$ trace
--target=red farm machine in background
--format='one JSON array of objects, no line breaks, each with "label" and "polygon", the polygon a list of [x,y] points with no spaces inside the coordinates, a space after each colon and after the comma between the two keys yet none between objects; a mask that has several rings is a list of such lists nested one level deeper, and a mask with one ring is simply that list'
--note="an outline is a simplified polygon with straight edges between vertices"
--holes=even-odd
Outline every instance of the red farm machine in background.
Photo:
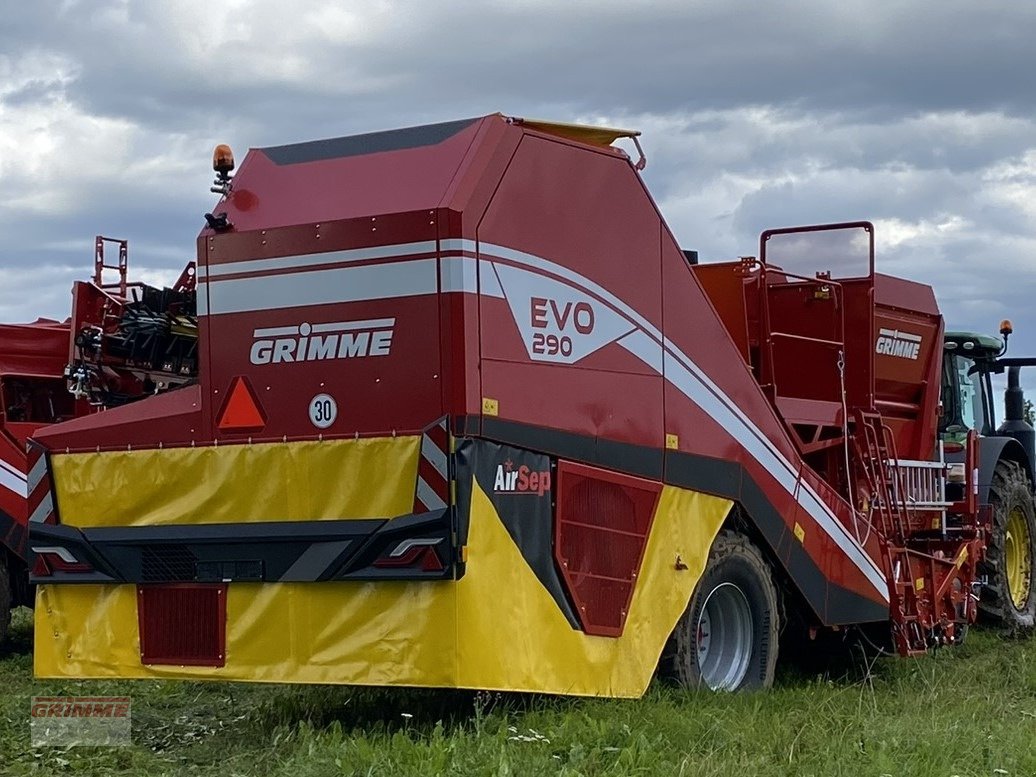
[{"label": "red farm machine in background", "polygon": [[[759,258],[695,267],[696,274],[799,451],[806,466],[845,500],[839,517],[861,546],[878,549],[888,579],[894,643],[902,655],[923,651],[929,646],[957,641],[976,614],[976,565],[984,548],[974,484],[951,486],[938,432],[943,323],[930,287],[874,272],[874,229],[866,222],[768,230],[761,236]],[[974,437],[968,439],[967,471],[977,465]]]},{"label": "red farm machine in background", "polygon": [[[36,499],[49,515],[30,532],[38,594],[35,670],[47,677],[203,677],[212,679],[456,687],[617,696],[640,696],[659,667],[686,683],[733,690],[771,682],[784,613],[806,628],[882,627],[903,655],[957,642],[975,615],[976,562],[983,554],[985,527],[976,497],[974,437],[958,473],[943,462],[937,434],[943,322],[929,286],[874,273],[873,227],[863,222],[765,232],[757,259],[697,266],[679,249],[627,154],[611,144],[636,132],[490,117],[251,151],[234,179],[228,149],[216,150],[217,191],[224,195],[198,240],[198,379],[161,395],[40,430],[33,437],[49,464]],[[80,333],[80,365],[87,397],[125,393],[83,355],[96,340]],[[188,376],[171,361],[140,359],[144,337],[114,354],[132,368],[161,366],[164,386]]]},{"label": "red farm machine in background", "polygon": [[31,471],[26,452],[28,437],[43,425],[74,417],[75,403],[66,388],[64,373],[68,361],[70,324],[42,319],[30,324],[0,324],[0,401],[2,405],[2,433],[0,437],[0,643],[6,634],[11,607],[31,604],[33,599],[26,567],[28,506],[27,497],[29,485],[35,483],[42,470]]},{"label": "red farm machine in background", "polygon": [[[196,375],[196,322],[194,318],[194,264],[189,264],[173,289],[159,289],[127,280],[127,242],[98,236],[95,242],[95,265],[92,281],[74,283],[72,317],[64,322],[40,320],[30,324],[0,324],[0,534],[0,642],[6,633],[11,608],[34,602],[26,564],[28,525],[47,520],[51,513],[46,497],[46,461],[37,453],[27,453],[28,438],[45,426],[89,414],[179,385]],[[117,248],[118,263],[108,265],[104,247]],[[37,490],[41,495],[29,510],[29,497]]]}]

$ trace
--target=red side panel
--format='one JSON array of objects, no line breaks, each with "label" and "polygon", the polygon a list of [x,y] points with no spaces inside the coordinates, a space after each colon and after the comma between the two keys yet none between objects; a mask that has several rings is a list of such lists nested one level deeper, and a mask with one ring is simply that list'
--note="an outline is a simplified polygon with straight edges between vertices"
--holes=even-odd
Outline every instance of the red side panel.
[{"label": "red side panel", "polygon": [[[203,384],[210,398],[208,412],[218,439],[275,439],[419,430],[444,414],[440,342],[439,272],[434,214],[424,212],[380,217],[378,230],[372,230],[369,220],[332,223],[281,232],[275,257],[254,259],[265,252],[258,234],[229,234],[216,239],[209,247],[210,261],[206,271],[208,315],[206,331],[210,360]],[[266,423],[259,429],[221,424],[222,398],[247,375]],[[333,400],[335,413],[325,422],[311,417],[310,405],[325,394]]]},{"label": "red side panel", "polygon": [[[482,353],[482,395],[498,401],[500,418],[659,449],[664,438],[661,376],[619,343],[635,329],[603,295],[572,291],[561,267],[591,279],[660,329],[661,325],[661,274],[658,260],[659,218],[632,169],[609,154],[574,151],[566,142],[525,135],[479,227]],[[629,283],[633,266],[639,281]],[[548,261],[529,260],[515,251]]]}]

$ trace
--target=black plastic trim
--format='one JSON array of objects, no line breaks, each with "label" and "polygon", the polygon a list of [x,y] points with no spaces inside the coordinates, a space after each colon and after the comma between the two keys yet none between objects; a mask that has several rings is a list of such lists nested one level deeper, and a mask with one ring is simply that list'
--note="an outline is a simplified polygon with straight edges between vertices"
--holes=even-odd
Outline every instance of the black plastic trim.
[{"label": "black plastic trim", "polygon": [[384,152],[389,152],[438,144],[455,135],[474,123],[478,119],[466,119],[428,125],[285,145],[258,149],[277,165],[289,165]]},{"label": "black plastic trim", "polygon": [[[409,514],[388,519],[335,520],[157,526],[79,528],[47,524],[31,527],[31,545],[66,548],[77,561],[91,565],[93,572],[63,572],[36,578],[31,582],[103,582],[152,583],[249,581],[254,582],[314,582],[332,580],[378,580],[451,579],[455,577],[451,510],[444,509],[418,514]],[[373,565],[410,537],[439,541],[433,547],[443,566],[442,570]]]}]

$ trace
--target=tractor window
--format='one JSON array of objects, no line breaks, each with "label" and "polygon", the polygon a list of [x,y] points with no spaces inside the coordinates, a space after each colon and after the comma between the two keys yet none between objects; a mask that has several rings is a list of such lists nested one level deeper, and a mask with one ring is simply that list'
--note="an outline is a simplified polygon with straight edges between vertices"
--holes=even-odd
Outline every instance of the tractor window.
[{"label": "tractor window", "polygon": [[985,424],[985,411],[980,373],[976,372],[969,374],[974,365],[974,361],[962,355],[947,353],[944,358],[943,383],[943,397],[944,413],[941,432],[962,432],[968,430],[982,431]]}]

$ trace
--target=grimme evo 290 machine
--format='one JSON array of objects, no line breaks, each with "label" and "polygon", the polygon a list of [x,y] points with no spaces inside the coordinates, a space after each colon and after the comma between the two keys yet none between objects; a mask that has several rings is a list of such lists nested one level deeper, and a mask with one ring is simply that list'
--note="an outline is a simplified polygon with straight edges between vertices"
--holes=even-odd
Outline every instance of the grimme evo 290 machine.
[{"label": "grimme evo 290 machine", "polygon": [[[44,426],[121,404],[180,385],[196,373],[196,325],[193,320],[193,263],[188,264],[175,289],[159,289],[127,280],[128,242],[99,236],[95,240],[93,279],[72,285],[73,316],[64,322],[41,319],[30,324],[0,324],[0,644],[6,635],[12,606],[32,605],[34,597],[25,560],[28,523],[43,520],[51,512],[48,506],[39,507],[47,492],[42,490],[33,510],[28,510],[28,496],[39,486],[47,468],[39,453],[26,453],[27,439]],[[106,248],[117,248],[117,262],[106,258]]]},{"label": "grimme evo 290 machine", "polygon": [[767,685],[773,676],[782,618],[793,614],[814,628],[880,624],[903,655],[957,641],[976,613],[973,587],[986,533],[973,479],[975,439],[969,435],[958,498],[950,500],[937,434],[943,323],[929,286],[874,273],[873,227],[865,222],[765,232],[757,258],[698,266],[678,247],[637,172],[643,166],[611,143],[635,132],[489,117],[250,151],[235,178],[228,148],[216,149],[218,204],[198,240],[199,379],[191,385],[42,430],[34,438],[47,457],[48,520],[31,528],[37,598],[35,672],[42,677],[169,677],[518,690],[638,697],[661,664],[681,681],[723,690]]}]

